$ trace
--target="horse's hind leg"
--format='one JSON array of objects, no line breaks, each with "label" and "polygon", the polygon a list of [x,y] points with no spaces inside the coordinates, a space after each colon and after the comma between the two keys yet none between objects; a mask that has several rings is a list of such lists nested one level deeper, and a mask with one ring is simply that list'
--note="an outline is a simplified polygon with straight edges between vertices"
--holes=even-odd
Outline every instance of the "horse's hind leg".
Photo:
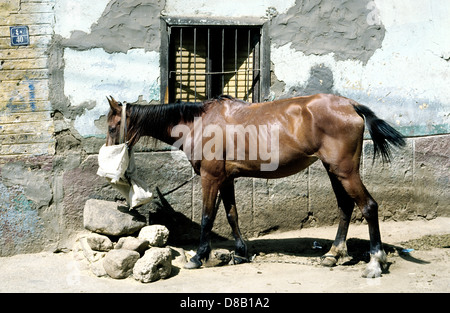
[{"label": "horse's hind leg", "polygon": [[220,189],[221,196],[223,201],[228,221],[232,229],[233,234],[235,241],[235,263],[241,263],[247,261],[247,248],[240,231],[238,223],[238,216],[236,207],[234,187],[234,181],[230,180],[222,185]]},{"label": "horse's hind leg", "polygon": [[372,278],[381,276],[382,269],[381,266],[386,266],[386,255],[383,250],[382,245],[378,219],[378,205],[368,192],[363,184],[357,171],[352,171],[351,173],[344,175],[337,175],[343,187],[350,197],[353,199],[360,209],[369,226],[370,250],[371,259],[366,269],[363,274],[363,277],[367,277]]},{"label": "horse's hind leg", "polygon": [[345,190],[337,177],[333,173],[329,172],[329,167],[325,163],[324,165],[327,170],[337,201],[340,212],[340,220],[335,240],[330,250],[322,258],[322,266],[333,266],[337,263],[344,263],[352,259],[348,256],[346,241],[350,221],[354,205],[354,201]]}]

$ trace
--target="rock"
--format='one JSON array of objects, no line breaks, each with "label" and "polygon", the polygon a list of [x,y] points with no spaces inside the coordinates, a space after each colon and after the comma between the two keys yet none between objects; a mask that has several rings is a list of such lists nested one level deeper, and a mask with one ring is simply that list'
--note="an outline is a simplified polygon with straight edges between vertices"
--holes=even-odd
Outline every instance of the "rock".
[{"label": "rock", "polygon": [[92,233],[86,237],[87,243],[88,243],[92,250],[98,251],[102,251],[106,252],[112,249],[113,249],[113,244],[111,240],[106,236],[94,233]]},{"label": "rock", "polygon": [[172,265],[177,266],[175,267],[183,268],[184,265],[187,261],[185,250],[183,248],[179,248],[170,246],[169,248],[170,248],[172,255]]},{"label": "rock", "polygon": [[131,237],[121,237],[115,247],[115,249],[125,249],[135,251],[139,253],[141,255],[149,248],[149,244],[148,240],[133,237],[129,236]]},{"label": "rock", "polygon": [[229,250],[225,249],[215,249],[211,251],[208,261],[205,264],[206,267],[209,267],[220,266],[228,264],[231,260],[231,254]]},{"label": "rock", "polygon": [[121,206],[115,202],[93,199],[89,199],[85,204],[83,215],[84,223],[84,227],[89,230],[100,234],[116,236],[128,235],[136,232],[146,225],[146,218],[138,213],[137,211],[129,211],[127,207]]},{"label": "rock", "polygon": [[133,268],[140,256],[138,252],[122,249],[114,249],[109,251],[106,255],[103,260],[103,266],[107,274],[111,277],[116,279],[120,279],[128,277],[133,272]]},{"label": "rock", "polygon": [[155,247],[163,247],[166,243],[168,239],[169,235],[169,231],[165,226],[161,225],[149,225],[151,226],[146,226],[141,229],[139,233],[138,238],[146,240],[149,242],[150,246]]},{"label": "rock", "polygon": [[92,273],[98,277],[101,277],[108,276],[108,275],[105,269],[104,270],[103,259],[101,259],[95,262],[91,263],[90,263],[89,267]]},{"label": "rock", "polygon": [[89,270],[90,264],[90,263],[86,258],[84,254],[84,252],[79,241],[79,237],[75,242],[72,248],[72,250],[73,258],[80,270]]},{"label": "rock", "polygon": [[172,266],[171,262],[172,256],[170,248],[163,248],[153,247],[146,251],[143,257],[137,261],[133,269],[133,277],[137,280],[144,283],[152,282],[157,280],[166,278],[170,275]]},{"label": "rock", "polygon": [[104,257],[105,253],[106,252],[100,252],[92,250],[91,246],[88,244],[87,239],[86,237],[80,237],[78,241],[83,253],[85,257],[89,262],[90,263],[95,262],[99,260]]}]

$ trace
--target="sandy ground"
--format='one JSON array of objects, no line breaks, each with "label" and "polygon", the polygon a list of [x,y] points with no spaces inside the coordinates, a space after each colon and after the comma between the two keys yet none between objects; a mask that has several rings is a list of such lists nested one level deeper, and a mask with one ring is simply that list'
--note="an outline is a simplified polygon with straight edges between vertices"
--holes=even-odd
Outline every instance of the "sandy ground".
[{"label": "sandy ground", "polygon": [[[196,270],[185,270],[174,266],[171,277],[151,283],[145,284],[136,281],[131,277],[121,280],[96,277],[69,253],[42,253],[0,258],[0,292],[64,292],[68,293],[99,292],[192,293],[251,293],[368,292],[431,292],[450,293],[450,218],[439,218],[429,221],[386,222],[381,224],[381,232],[388,258],[389,266],[388,271],[379,278],[371,279],[362,278],[361,274],[368,258],[368,234],[367,225],[351,225],[348,238],[349,253],[355,257],[350,264],[327,268],[319,265],[320,255],[326,252],[332,242],[337,227],[325,227],[304,229],[296,231],[274,233],[248,241],[249,251],[256,256],[252,263],[214,267],[206,267]],[[230,242],[214,242],[213,248],[230,248]],[[409,252],[402,252],[404,249],[415,249]]]}]

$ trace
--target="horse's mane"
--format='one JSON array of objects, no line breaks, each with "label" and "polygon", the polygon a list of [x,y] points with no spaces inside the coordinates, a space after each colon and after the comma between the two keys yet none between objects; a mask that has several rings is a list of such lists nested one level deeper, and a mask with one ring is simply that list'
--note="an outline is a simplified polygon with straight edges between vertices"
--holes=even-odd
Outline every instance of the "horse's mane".
[{"label": "horse's mane", "polygon": [[174,103],[168,104],[148,105],[128,104],[129,110],[129,128],[128,130],[132,136],[136,136],[135,141],[136,143],[141,135],[148,133],[148,129],[151,129],[155,137],[160,137],[159,139],[167,135],[167,130],[181,122],[193,122],[196,117],[200,117],[203,113],[207,112],[210,107],[225,100],[235,100],[232,96],[222,95],[202,102],[184,102],[178,101]]},{"label": "horse's mane", "polygon": [[165,125],[171,126],[175,125],[181,121],[191,122],[196,117],[201,116],[201,114],[205,112],[203,103],[179,102],[170,104],[148,105],[130,105],[130,126],[136,125],[149,124],[158,125],[162,123]]}]

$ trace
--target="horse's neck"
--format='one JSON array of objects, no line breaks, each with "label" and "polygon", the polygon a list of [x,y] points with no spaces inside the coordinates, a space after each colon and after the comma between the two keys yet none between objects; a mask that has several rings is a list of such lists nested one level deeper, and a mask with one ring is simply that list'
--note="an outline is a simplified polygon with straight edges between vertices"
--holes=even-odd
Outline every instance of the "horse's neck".
[{"label": "horse's neck", "polygon": [[175,121],[171,118],[176,114],[176,108],[154,106],[155,107],[149,107],[145,114],[145,118],[141,119],[141,124],[139,128],[141,129],[140,136],[149,136],[164,142],[172,146],[180,137],[182,135],[178,130],[182,129],[183,136],[187,129],[190,129],[192,123],[185,123],[181,121]]},{"label": "horse's neck", "polygon": [[143,129],[142,136],[149,136],[164,142],[170,145],[172,145],[174,140],[171,137],[171,128],[169,124],[165,124],[160,122],[157,124],[152,122],[146,123],[145,127]]},{"label": "horse's neck", "polygon": [[149,136],[159,140],[165,142],[166,144],[173,145],[183,136],[186,130],[191,128],[187,125],[182,123],[180,123],[174,126],[170,125],[166,125],[164,128],[165,131],[156,131],[152,129],[147,133],[146,132],[145,136]]}]

